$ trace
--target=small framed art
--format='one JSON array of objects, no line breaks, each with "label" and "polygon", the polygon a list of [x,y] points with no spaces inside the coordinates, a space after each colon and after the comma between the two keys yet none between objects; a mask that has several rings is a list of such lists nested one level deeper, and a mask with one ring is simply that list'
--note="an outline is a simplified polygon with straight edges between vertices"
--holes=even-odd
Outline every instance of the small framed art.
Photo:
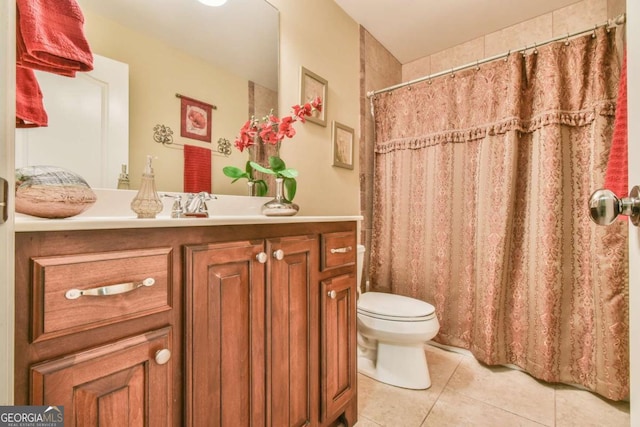
[{"label": "small framed art", "polygon": [[333,121],[332,129],[333,151],[333,166],[349,169],[354,169],[354,164],[353,160],[354,154],[354,130],[351,128],[335,121]]},{"label": "small framed art", "polygon": [[207,142],[211,142],[211,122],[213,105],[209,104],[181,95],[181,119],[181,136]]},{"label": "small framed art", "polygon": [[301,67],[301,73],[300,77],[301,81],[300,104],[306,103],[318,97],[322,98],[322,111],[314,111],[312,115],[305,119],[309,121],[318,124],[322,126],[326,126],[327,102],[327,98],[328,84],[327,80],[312,72],[304,67]]}]

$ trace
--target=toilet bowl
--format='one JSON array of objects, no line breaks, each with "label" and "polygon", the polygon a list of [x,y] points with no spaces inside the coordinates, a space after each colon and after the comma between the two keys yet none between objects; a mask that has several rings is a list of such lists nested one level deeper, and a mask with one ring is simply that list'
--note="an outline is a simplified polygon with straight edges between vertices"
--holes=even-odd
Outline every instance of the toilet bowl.
[{"label": "toilet bowl", "polygon": [[[363,374],[381,382],[400,387],[412,389],[425,389],[431,387],[431,382],[424,348],[424,344],[438,333],[439,323],[433,306],[423,301],[399,295],[376,292],[366,292],[359,295],[357,307],[358,349],[358,371]],[[364,255],[364,247],[358,246],[358,286],[360,286],[362,263]]]}]

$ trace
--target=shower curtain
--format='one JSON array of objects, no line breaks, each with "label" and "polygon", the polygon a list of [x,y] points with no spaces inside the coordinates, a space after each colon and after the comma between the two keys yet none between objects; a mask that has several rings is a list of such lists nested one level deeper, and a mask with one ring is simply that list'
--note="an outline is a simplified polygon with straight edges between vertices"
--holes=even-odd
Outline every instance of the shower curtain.
[{"label": "shower curtain", "polygon": [[603,185],[612,132],[619,69],[614,34],[602,28],[590,35],[552,44],[449,75],[374,96],[375,132],[374,208],[370,274],[372,290],[395,293],[425,300],[435,306],[441,326],[436,342],[470,350],[477,359],[488,364],[515,364],[541,380],[581,385],[615,401],[629,395],[627,224],[621,220],[606,228],[590,222],[587,203],[592,192]]}]

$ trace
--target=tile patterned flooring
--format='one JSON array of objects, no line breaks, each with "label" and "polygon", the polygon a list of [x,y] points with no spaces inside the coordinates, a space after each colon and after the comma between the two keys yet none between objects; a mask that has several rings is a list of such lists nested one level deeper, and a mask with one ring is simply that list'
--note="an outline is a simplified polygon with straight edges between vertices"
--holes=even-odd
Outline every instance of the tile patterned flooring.
[{"label": "tile patterned flooring", "polygon": [[427,345],[426,351],[432,382],[430,389],[417,391],[398,388],[377,382],[358,373],[358,422],[355,427],[375,427],[482,426],[493,427],[532,426],[565,427],[574,426],[615,427],[630,426],[629,402],[611,402],[592,393],[568,386],[546,383],[535,379],[523,372],[505,367],[486,367],[470,356]]}]

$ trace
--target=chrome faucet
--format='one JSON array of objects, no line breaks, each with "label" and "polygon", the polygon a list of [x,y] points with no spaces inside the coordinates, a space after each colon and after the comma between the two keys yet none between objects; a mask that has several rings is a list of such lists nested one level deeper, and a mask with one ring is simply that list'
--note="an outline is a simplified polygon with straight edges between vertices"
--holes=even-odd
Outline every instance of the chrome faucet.
[{"label": "chrome faucet", "polygon": [[207,218],[209,215],[206,201],[216,199],[215,195],[205,192],[201,192],[197,193],[188,193],[183,201],[183,195],[175,195],[165,194],[162,196],[175,198],[171,211],[171,218],[177,218],[192,217]]}]

